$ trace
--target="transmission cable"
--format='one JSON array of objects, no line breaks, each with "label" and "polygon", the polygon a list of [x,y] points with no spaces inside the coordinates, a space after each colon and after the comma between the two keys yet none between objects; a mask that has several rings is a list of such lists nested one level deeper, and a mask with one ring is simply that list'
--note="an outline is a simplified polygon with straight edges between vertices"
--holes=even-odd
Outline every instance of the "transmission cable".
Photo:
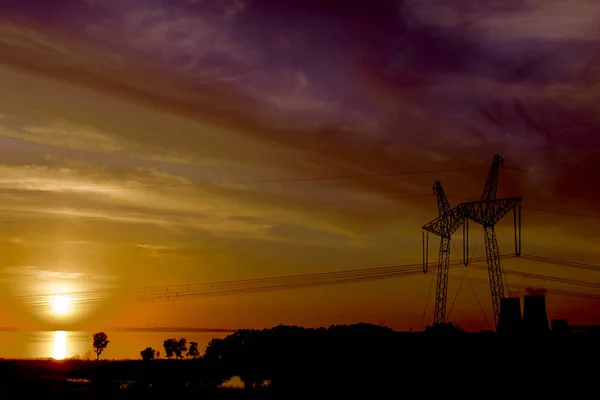
[{"label": "transmission cable", "polygon": [[[379,201],[394,200],[409,199],[421,197],[430,197],[434,194],[427,193],[419,194],[399,196],[375,197],[371,198],[361,199],[321,200],[316,200],[309,203],[299,203],[276,205],[266,205],[251,207],[232,208],[199,210],[198,214],[225,212],[231,212],[263,209],[294,208],[311,207],[326,204],[335,204],[358,203],[373,201]],[[110,216],[102,215],[104,216],[85,216],[49,218],[38,218],[22,219],[0,220],[0,223],[23,223],[34,222],[71,221],[105,219],[110,219]],[[122,217],[127,219],[127,216]]]},{"label": "transmission cable", "polygon": [[[407,264],[394,266],[376,267],[348,270],[291,275],[287,276],[282,276],[258,278],[239,280],[203,283],[155,286],[141,288],[147,295],[152,291],[160,290],[166,293],[171,289],[171,291],[184,288],[188,290],[194,287],[206,288],[207,287],[245,284],[250,283],[250,284],[285,280],[294,279],[302,279],[325,278],[335,277],[365,273],[377,273],[394,271],[411,270],[415,268],[422,267],[422,263]],[[510,254],[500,256],[503,258],[514,258],[515,256]],[[431,262],[429,266],[437,269],[437,263]],[[484,257],[474,258],[473,261],[484,261]],[[459,261],[451,261],[449,265],[459,265]]]},{"label": "transmission cable", "polygon": [[[271,277],[215,282],[147,287],[133,290],[139,294],[135,298],[150,299],[154,298],[174,296],[178,297],[187,294],[197,294],[220,293],[232,290],[251,290],[273,287],[284,288],[288,286],[325,283],[330,284],[342,283],[349,280],[378,279],[407,274],[412,275],[418,273],[422,274],[422,263],[402,265],[328,272]],[[110,290],[103,291],[88,291],[65,293],[60,293],[64,295],[99,294]],[[34,294],[17,296],[21,298],[37,298],[52,297],[54,294]],[[436,265],[432,263],[431,268],[436,269]],[[457,261],[453,263],[454,265],[458,265]]]},{"label": "transmission cable", "polygon": [[[289,289],[293,288],[336,284],[397,277],[417,275],[422,274],[422,263],[401,265],[328,272],[240,280],[164,286],[160,286],[141,288],[141,293],[136,298],[146,300],[166,299],[184,297],[242,293],[271,290]],[[591,283],[542,275],[525,273],[506,269],[507,273],[521,276],[567,284],[585,286],[597,288],[598,285]],[[484,261],[484,257],[476,258],[472,257],[471,261],[477,269],[486,269],[486,267],[474,264],[479,261]],[[71,295],[80,296],[86,294],[98,294],[99,290],[88,292],[75,292]],[[450,261],[450,267],[454,268],[462,265],[462,260]],[[41,297],[53,295],[29,295],[24,297]],[[500,258],[515,258],[515,255],[504,255]],[[437,264],[431,263],[432,270],[437,270]]]},{"label": "transmission cable", "polygon": [[[282,183],[294,183],[320,181],[356,179],[381,178],[399,176],[421,175],[445,173],[477,171],[485,168],[483,167],[472,167],[470,168],[461,168],[436,170],[414,171],[362,174],[315,177],[286,178],[278,179],[246,180],[241,180],[223,181],[217,180],[206,182],[194,182],[188,183],[166,184],[126,186],[120,186],[90,189],[92,188],[87,188],[81,189],[82,192],[95,192],[157,188],[194,187],[212,183],[225,184],[246,184],[250,185],[257,184]],[[0,194],[16,194],[24,192],[70,192],[79,191],[71,189],[63,190],[47,190],[32,188],[25,188],[21,189],[4,190],[0,189]]]},{"label": "transmission cable", "polygon": [[[555,214],[583,218],[600,220],[600,215],[582,214],[578,213],[574,213],[545,209],[532,207],[527,205],[523,205],[523,209],[527,210]],[[463,201],[464,202],[470,202],[474,200],[468,199],[462,197],[456,196],[447,196],[447,198],[451,198]]]},{"label": "transmission cable", "polygon": [[[600,284],[589,282],[577,280],[549,276],[518,271],[507,269],[503,269],[506,274],[518,276],[525,278],[535,279],[540,280],[544,280],[549,282],[553,282],[573,285],[577,286],[592,287],[590,288],[600,289]],[[472,263],[472,267],[481,270],[487,270],[488,267],[474,263]]]},{"label": "transmission cable", "polygon": [[421,326],[420,330],[423,330],[424,324],[425,319],[428,305],[431,294],[432,286],[433,288],[433,283],[435,279],[435,274],[432,273],[432,278],[431,278],[427,296],[425,306],[423,313],[421,322]]},{"label": "transmission cable", "polygon": [[[462,266],[462,267],[464,271],[463,278],[460,283],[458,289],[450,307],[447,318],[449,318],[454,307],[456,301],[458,297],[464,281],[466,277],[468,272],[468,268],[463,265]],[[477,249],[477,243],[471,254],[470,262],[474,259],[474,255]],[[460,258],[457,251],[455,246],[453,244],[453,248],[455,252],[456,257],[460,259]],[[478,303],[479,305],[479,300]],[[483,308],[482,311],[483,313]]]},{"label": "transmission cable", "polygon": [[[288,183],[336,180],[360,179],[401,176],[421,175],[445,173],[466,172],[477,171],[487,169],[487,167],[482,166],[480,167],[471,167],[448,169],[433,170],[389,172],[381,173],[337,175],[335,176],[311,177],[288,178],[272,179],[244,180],[232,180],[228,181],[212,180],[205,182],[196,182],[165,184],[143,185],[119,186],[99,188],[90,188],[58,190],[47,190],[36,188],[27,188],[4,190],[0,188],[0,194],[19,194],[25,192],[75,192],[79,191],[86,192],[98,192],[122,190],[128,190],[152,188],[164,188],[191,187],[204,185],[212,183],[227,184],[250,184]],[[504,168],[510,170],[552,176],[561,177],[558,175],[541,171],[534,171],[521,168],[509,167]]]},{"label": "transmission cable", "polygon": [[557,265],[588,270],[600,272],[600,266],[596,265],[589,264],[569,261],[553,258],[533,255],[527,254],[521,254],[521,257],[528,260]]},{"label": "transmission cable", "polygon": [[[553,293],[561,295],[569,296],[586,298],[594,300],[600,300],[600,295],[597,295],[583,292],[571,291],[566,290],[556,289],[540,286],[539,288],[543,289],[549,293]],[[489,284],[489,280],[479,278],[466,278],[474,282],[483,283]],[[531,286],[527,285],[513,283],[509,286],[528,289]],[[458,275],[451,275],[452,278],[457,279],[462,279],[462,276]]]}]

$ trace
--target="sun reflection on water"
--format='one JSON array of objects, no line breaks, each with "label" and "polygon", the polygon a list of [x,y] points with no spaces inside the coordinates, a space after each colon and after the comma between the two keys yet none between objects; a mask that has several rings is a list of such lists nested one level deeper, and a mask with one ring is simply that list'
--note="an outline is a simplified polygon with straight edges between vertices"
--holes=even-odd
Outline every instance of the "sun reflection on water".
[{"label": "sun reflection on water", "polygon": [[53,358],[57,360],[64,360],[67,356],[67,342],[68,340],[66,331],[55,331],[52,344],[53,346]]}]

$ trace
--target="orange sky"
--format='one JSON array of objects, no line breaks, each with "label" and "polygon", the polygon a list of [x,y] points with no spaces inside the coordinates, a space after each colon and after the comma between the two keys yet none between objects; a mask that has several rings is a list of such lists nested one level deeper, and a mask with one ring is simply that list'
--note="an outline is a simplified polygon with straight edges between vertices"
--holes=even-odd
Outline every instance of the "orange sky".
[{"label": "orange sky", "polygon": [[[313,326],[359,322],[385,323],[397,329],[420,328],[432,274],[364,283],[196,299],[171,303],[141,303],[128,300],[140,287],[274,276],[413,263],[421,260],[421,226],[437,215],[430,187],[440,178],[452,203],[479,197],[493,154],[501,154],[509,167],[533,171],[501,170],[499,196],[524,196],[524,253],[599,264],[597,221],[600,216],[600,192],[593,183],[599,174],[598,59],[597,5],[581,0],[567,9],[558,1],[530,1],[530,7],[475,9],[462,2],[432,12],[412,4],[409,20],[333,2],[329,10],[312,1],[297,15],[261,2],[230,1],[214,9],[192,1],[126,2],[118,9],[103,9],[102,2],[69,0],[61,13],[52,0],[44,13],[29,1],[14,1],[0,13],[0,215],[0,302],[2,326],[20,328],[134,326],[263,327],[281,323]],[[492,315],[487,283],[463,284],[449,319],[471,329],[485,328]],[[21,295],[106,289],[113,300],[84,299],[72,316],[57,319]],[[550,317],[568,317],[576,323],[600,323],[597,301],[548,295]],[[252,184],[238,182],[479,167],[477,171],[371,178]],[[506,268],[600,283],[597,273],[509,259]],[[509,282],[596,293],[593,289],[509,277]],[[501,252],[512,251],[511,220],[499,227]],[[484,256],[482,236],[473,228],[471,249],[476,257]],[[343,40],[329,23],[335,14],[351,40]],[[449,303],[453,302],[460,281],[451,278]],[[425,25],[437,30],[438,42],[423,33]],[[485,271],[470,271],[468,276],[486,278]],[[544,212],[540,209],[579,214],[583,217]],[[431,297],[425,322],[431,322]],[[430,260],[436,259],[434,238]],[[390,36],[399,41],[390,49]],[[353,24],[359,14],[364,24]]]}]

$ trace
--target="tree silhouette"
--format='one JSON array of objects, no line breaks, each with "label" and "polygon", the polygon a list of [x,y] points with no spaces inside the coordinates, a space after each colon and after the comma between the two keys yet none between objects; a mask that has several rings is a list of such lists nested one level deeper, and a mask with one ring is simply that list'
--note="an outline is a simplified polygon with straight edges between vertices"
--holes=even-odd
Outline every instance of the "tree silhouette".
[{"label": "tree silhouette", "polygon": [[198,344],[199,343],[191,341],[193,342],[190,342],[190,346],[188,352],[187,351],[187,356],[195,359],[196,358],[200,355],[199,352],[198,348]]},{"label": "tree silhouette", "polygon": [[184,357],[184,354],[187,349],[187,341],[185,338],[181,338],[178,340],[174,338],[164,340],[163,344],[165,351],[166,358],[171,359],[175,355],[176,358],[180,359]]},{"label": "tree silhouette", "polygon": [[176,341],[175,339],[167,339],[163,341],[163,346],[165,350],[165,356],[167,359],[171,359],[175,353]]},{"label": "tree silhouette", "polygon": [[178,359],[182,359],[184,357],[184,353],[187,349],[187,340],[184,338],[180,338],[176,343],[174,351],[176,356]]},{"label": "tree silhouette", "polygon": [[98,361],[101,354],[106,348],[110,342],[106,333],[102,332],[98,332],[93,335],[93,349],[97,356],[97,360],[95,361]]},{"label": "tree silhouette", "polygon": [[205,350],[204,359],[218,360],[228,351],[227,344],[224,339],[219,339],[215,338],[210,341],[207,346]]},{"label": "tree silhouette", "polygon": [[147,348],[141,351],[140,353],[142,360],[147,361],[149,361],[155,359],[156,351],[151,347],[147,347]]}]

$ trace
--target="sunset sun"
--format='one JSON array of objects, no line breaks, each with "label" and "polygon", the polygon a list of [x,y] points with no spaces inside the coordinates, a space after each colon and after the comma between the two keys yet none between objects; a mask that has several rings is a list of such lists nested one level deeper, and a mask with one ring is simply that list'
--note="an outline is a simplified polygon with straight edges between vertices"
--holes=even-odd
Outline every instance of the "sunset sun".
[{"label": "sunset sun", "polygon": [[53,296],[52,303],[52,310],[54,314],[59,315],[63,315],[68,314],[71,310],[71,306],[72,306],[70,298],[66,296],[61,295]]}]

